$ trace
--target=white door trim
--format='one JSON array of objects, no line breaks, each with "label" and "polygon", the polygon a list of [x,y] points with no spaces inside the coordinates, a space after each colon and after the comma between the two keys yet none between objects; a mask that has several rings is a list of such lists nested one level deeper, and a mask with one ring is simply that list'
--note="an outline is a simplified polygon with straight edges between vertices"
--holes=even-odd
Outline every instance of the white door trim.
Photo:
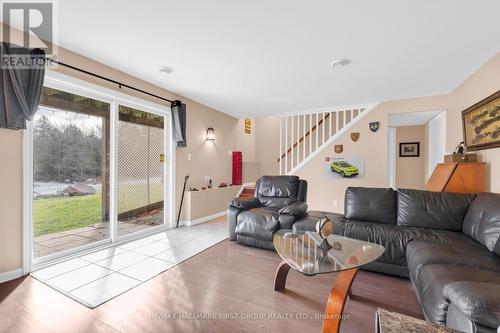
[{"label": "white door trim", "polygon": [[388,127],[388,187],[396,189],[396,170],[397,152],[396,127]]}]

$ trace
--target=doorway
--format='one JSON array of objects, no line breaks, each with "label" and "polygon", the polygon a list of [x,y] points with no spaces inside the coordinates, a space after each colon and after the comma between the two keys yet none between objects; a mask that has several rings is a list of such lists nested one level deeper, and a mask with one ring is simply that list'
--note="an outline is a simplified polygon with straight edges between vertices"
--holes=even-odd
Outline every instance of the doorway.
[{"label": "doorway", "polygon": [[424,112],[417,112],[394,114],[388,116],[389,131],[388,136],[388,168],[389,186],[395,189],[399,188],[424,189],[426,183],[433,171],[436,165],[443,162],[445,151],[445,136],[446,130],[445,123],[446,111],[426,111]]},{"label": "doorway", "polygon": [[46,76],[39,109],[25,132],[24,143],[24,206],[25,213],[23,235],[25,272],[67,257],[138,238],[172,227],[174,223],[173,186],[174,148],[170,138],[171,122],[169,108],[128,96],[55,73],[49,72]]}]

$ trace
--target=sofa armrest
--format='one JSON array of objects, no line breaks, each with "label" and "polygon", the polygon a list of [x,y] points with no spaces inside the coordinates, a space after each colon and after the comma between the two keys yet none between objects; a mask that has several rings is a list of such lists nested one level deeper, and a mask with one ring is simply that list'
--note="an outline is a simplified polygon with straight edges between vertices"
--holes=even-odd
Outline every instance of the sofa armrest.
[{"label": "sofa armrest", "polygon": [[257,198],[253,198],[245,200],[243,200],[239,198],[234,198],[229,204],[230,207],[233,207],[242,211],[247,210],[254,208],[260,207],[262,205],[259,199]]},{"label": "sofa armrest", "polygon": [[279,214],[285,214],[294,216],[299,217],[303,215],[307,212],[308,205],[304,202],[295,202],[285,207],[284,207],[279,210]]},{"label": "sofa armrest", "polygon": [[451,318],[447,319],[447,323],[460,322],[464,322],[464,320],[469,320],[475,325],[485,326],[491,328],[496,328],[500,326],[500,284],[495,283],[483,282],[458,281],[450,283],[443,288],[443,296],[449,301],[451,306],[457,310],[458,314],[454,314],[455,317],[462,315],[463,319]]}]

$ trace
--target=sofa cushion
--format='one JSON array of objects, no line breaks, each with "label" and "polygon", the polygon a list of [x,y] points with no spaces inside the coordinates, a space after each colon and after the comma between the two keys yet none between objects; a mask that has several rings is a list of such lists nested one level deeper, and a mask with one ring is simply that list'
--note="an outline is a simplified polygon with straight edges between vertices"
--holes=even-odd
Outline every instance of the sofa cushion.
[{"label": "sofa cushion", "polygon": [[346,219],[353,220],[392,224],[396,224],[396,196],[394,191],[390,188],[376,188],[350,187],[346,189],[345,198],[345,215]]},{"label": "sofa cushion", "polygon": [[481,193],[473,200],[465,217],[463,225],[463,232],[478,242],[484,245],[490,251],[494,252],[500,256],[500,194],[488,193]]},{"label": "sofa cushion", "polygon": [[407,244],[414,240],[423,240],[436,243],[448,244],[462,241],[470,238],[460,233],[448,231],[422,228],[406,227],[381,223],[374,223],[361,221],[341,220],[341,222],[335,224],[334,233],[348,237],[362,240],[379,244],[385,247],[385,252],[377,261],[407,266],[406,253]]},{"label": "sofa cushion", "polygon": [[[496,329],[500,326],[500,285],[483,282],[458,281],[447,284],[444,288],[443,293],[445,298],[451,303],[468,319],[483,326]],[[446,319],[450,319],[448,315]]]},{"label": "sofa cushion", "polygon": [[237,223],[235,230],[236,235],[251,237],[266,241],[272,241],[273,235],[279,228],[279,217],[278,208],[268,207],[261,207],[241,212],[237,218]]},{"label": "sofa cushion", "polygon": [[421,267],[416,278],[412,280],[416,288],[417,294],[426,317],[432,322],[437,324],[444,325],[446,321],[446,315],[449,303],[443,294],[445,286],[451,283],[459,281],[484,282],[490,282],[500,285],[500,274],[495,272],[483,270],[479,270],[469,267],[457,266],[442,264],[429,264]]},{"label": "sofa cushion", "polygon": [[474,197],[472,194],[461,194],[415,190],[401,189],[397,193],[397,224],[401,226],[408,226],[437,229],[455,231],[461,231],[463,221],[469,206]]},{"label": "sofa cushion", "polygon": [[289,205],[297,200],[297,198],[299,187],[299,177],[295,176],[263,176],[258,181],[256,185],[256,196],[261,202],[263,206],[270,207],[276,207],[281,208]]},{"label": "sofa cushion", "polygon": [[411,277],[415,279],[418,274],[419,269],[423,266],[429,264],[447,264],[457,266],[469,267],[478,269],[495,271],[500,273],[500,257],[490,252],[483,246],[464,235],[458,234],[455,242],[447,243],[437,243],[426,241],[412,241],[407,245],[406,256]]}]

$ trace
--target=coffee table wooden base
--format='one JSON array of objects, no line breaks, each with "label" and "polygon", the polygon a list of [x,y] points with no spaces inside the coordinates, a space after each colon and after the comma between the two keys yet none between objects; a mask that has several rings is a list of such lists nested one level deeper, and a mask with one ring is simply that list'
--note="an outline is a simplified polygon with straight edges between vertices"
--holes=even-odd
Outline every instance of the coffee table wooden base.
[{"label": "coffee table wooden base", "polygon": [[[350,293],[350,289],[353,281],[358,271],[358,268],[351,269],[339,272],[334,284],[330,293],[325,311],[322,327],[322,333],[338,333],[343,314],[344,307],[347,299]],[[286,261],[282,261],[276,271],[274,283],[274,291],[283,291],[285,288],[287,275],[291,267],[287,263]]]},{"label": "coffee table wooden base", "polygon": [[335,333],[339,332],[340,325],[342,318],[345,304],[348,296],[349,296],[352,283],[358,271],[358,268],[351,269],[339,272],[333,287],[330,293],[325,311],[325,317],[323,320],[322,333]]},{"label": "coffee table wooden base", "polygon": [[283,260],[278,267],[275,274],[274,286],[274,290],[277,291],[283,291],[285,288],[287,275],[291,267],[290,266],[287,262]]}]

